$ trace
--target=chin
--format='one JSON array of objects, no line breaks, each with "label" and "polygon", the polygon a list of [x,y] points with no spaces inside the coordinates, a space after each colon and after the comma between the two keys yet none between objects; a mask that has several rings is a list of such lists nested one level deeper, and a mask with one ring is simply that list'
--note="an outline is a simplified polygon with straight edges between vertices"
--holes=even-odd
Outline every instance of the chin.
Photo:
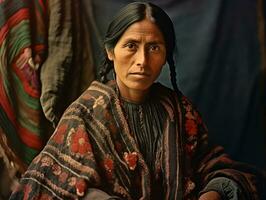
[{"label": "chin", "polygon": [[148,90],[151,85],[152,84],[142,83],[133,83],[131,84],[130,84],[128,88],[141,91],[145,91]]}]

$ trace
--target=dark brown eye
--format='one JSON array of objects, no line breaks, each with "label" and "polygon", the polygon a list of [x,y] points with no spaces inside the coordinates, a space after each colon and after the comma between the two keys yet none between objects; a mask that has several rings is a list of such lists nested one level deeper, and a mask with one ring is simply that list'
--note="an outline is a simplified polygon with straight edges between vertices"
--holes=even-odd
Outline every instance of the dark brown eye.
[{"label": "dark brown eye", "polygon": [[150,45],[149,50],[152,51],[158,51],[160,49],[159,45]]},{"label": "dark brown eye", "polygon": [[127,45],[126,43],[126,47],[129,49],[135,49],[136,48],[136,44],[132,43],[128,43]]}]

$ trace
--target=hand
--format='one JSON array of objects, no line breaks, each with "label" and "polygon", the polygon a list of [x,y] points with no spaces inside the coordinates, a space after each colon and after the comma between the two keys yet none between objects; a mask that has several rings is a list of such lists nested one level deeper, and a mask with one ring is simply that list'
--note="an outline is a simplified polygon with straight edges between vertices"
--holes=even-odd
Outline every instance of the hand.
[{"label": "hand", "polygon": [[199,200],[222,200],[222,198],[219,194],[218,192],[214,191],[211,191],[207,192],[203,194],[199,197]]}]

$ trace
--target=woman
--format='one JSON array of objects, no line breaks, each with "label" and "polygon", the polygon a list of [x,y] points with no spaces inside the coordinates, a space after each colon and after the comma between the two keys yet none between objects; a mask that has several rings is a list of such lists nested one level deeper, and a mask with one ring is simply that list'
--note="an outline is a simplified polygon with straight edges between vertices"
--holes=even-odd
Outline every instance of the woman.
[{"label": "woman", "polygon": [[[21,180],[21,184],[15,192],[11,195],[11,199],[141,199],[198,199],[202,200],[231,199],[259,199],[258,192],[255,186],[256,174],[244,165],[232,161],[223,152],[221,146],[207,152],[207,130],[199,114],[188,100],[177,88],[175,77],[175,66],[173,56],[175,48],[175,35],[173,25],[170,19],[162,9],[150,3],[136,2],[128,5],[119,12],[109,26],[104,42],[105,50],[105,58],[101,73],[101,82],[95,81],[65,112],[53,135],[41,153],[34,159]],[[155,82],[166,62],[170,66],[171,78],[174,91]],[[106,75],[113,69],[115,80],[107,81]]]}]

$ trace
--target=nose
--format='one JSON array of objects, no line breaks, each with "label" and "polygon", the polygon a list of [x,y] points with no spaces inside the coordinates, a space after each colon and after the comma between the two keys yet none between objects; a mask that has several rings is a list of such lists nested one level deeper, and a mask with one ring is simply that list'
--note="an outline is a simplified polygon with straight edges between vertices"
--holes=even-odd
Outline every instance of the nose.
[{"label": "nose", "polygon": [[146,48],[140,48],[138,51],[136,61],[137,66],[145,67],[148,61],[148,55],[145,49]]}]

